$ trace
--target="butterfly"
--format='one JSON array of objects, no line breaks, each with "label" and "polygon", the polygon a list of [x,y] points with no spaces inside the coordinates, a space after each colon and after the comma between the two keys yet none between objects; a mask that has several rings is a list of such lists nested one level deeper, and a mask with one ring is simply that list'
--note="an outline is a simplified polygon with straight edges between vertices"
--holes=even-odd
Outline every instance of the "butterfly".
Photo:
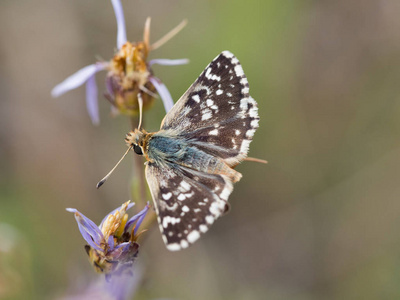
[{"label": "butterfly", "polygon": [[238,60],[231,52],[224,51],[212,61],[166,115],[159,131],[150,133],[140,129],[128,133],[125,140],[130,149],[146,158],[146,177],[152,196],[162,237],[168,250],[175,251],[183,249],[194,243],[214,222],[229,209],[228,198],[233,189],[233,184],[243,176],[233,168],[246,158],[250,144],[259,122],[257,103],[249,94],[249,86],[248,81]]}]

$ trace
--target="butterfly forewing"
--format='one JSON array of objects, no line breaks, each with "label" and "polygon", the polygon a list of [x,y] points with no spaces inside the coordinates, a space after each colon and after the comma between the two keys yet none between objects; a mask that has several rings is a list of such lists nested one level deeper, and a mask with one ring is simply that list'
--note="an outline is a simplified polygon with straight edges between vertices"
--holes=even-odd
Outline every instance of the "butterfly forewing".
[{"label": "butterfly forewing", "polygon": [[197,240],[201,234],[206,232],[211,224],[228,209],[227,199],[232,191],[232,184],[227,177],[223,175],[209,174],[180,166],[174,166],[168,163],[161,167],[157,164],[148,162],[146,169],[146,176],[155,205],[158,217],[158,220],[163,239],[168,249],[174,251],[186,248]]},{"label": "butterfly forewing", "polygon": [[180,99],[166,116],[160,129],[167,130],[176,130],[180,136],[193,141],[200,149],[224,159],[231,166],[235,165],[247,156],[248,148],[258,124],[259,119],[255,100],[249,94],[249,87],[247,79],[239,62],[235,56],[228,51],[224,51],[209,64],[199,77]]}]

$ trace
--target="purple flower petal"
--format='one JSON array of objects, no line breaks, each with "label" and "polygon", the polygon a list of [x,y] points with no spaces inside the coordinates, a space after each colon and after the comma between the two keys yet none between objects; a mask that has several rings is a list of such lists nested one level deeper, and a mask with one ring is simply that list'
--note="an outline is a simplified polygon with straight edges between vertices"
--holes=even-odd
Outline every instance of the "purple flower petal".
[{"label": "purple flower petal", "polygon": [[103,251],[99,245],[95,243],[93,239],[92,238],[93,236],[87,232],[85,228],[78,223],[78,227],[80,232],[82,236],[91,247],[97,250],[102,251]]},{"label": "purple flower petal", "polygon": [[146,206],[138,215],[140,215],[135,227],[134,231],[134,235],[136,234],[138,229],[143,221],[150,207],[148,202]]},{"label": "purple flower petal", "polygon": [[153,84],[161,98],[163,102],[166,112],[168,113],[172,107],[173,107],[174,103],[170,94],[167,88],[161,81],[161,80],[153,76],[149,77],[150,82]]},{"label": "purple flower petal", "polygon": [[[130,266],[121,270],[120,274],[111,274],[112,278],[108,281],[104,281],[101,291],[105,290],[101,296],[107,299],[124,300],[129,299],[133,299],[133,297],[138,288],[140,282],[144,273],[142,269],[135,264],[134,266]],[[88,299],[97,299],[95,298],[85,298]]]},{"label": "purple flower petal", "polygon": [[127,42],[126,31],[125,21],[124,14],[121,2],[120,0],[111,0],[114,10],[115,14],[117,23],[117,45],[118,49],[122,49],[120,48]]},{"label": "purple flower petal", "polygon": [[[105,222],[109,215],[114,214],[115,212],[120,210],[121,208],[121,206],[119,206],[119,207],[115,209],[109,213],[105,216],[100,224],[99,228],[102,228],[104,222]],[[126,210],[128,210],[134,206],[136,204],[134,203],[129,203]]]},{"label": "purple flower petal", "polygon": [[90,246],[98,250],[102,251],[102,250],[99,246],[104,237],[102,233],[95,223],[88,218],[77,210],[72,208],[67,208],[66,210],[70,212],[73,212],[76,220],[78,224],[79,229],[84,239],[88,242]]},{"label": "purple flower petal", "polygon": [[67,78],[62,82],[54,87],[51,92],[52,97],[57,97],[65,93],[82,85],[92,76],[97,72],[106,68],[108,64],[102,63],[97,63],[85,67],[81,69],[72,75]]},{"label": "purple flower petal", "polygon": [[98,125],[100,122],[99,114],[98,99],[98,93],[96,81],[95,77],[95,73],[93,75],[89,77],[86,83],[86,104],[89,115],[94,125]]},{"label": "purple flower petal", "polygon": [[114,236],[112,235],[110,235],[108,239],[108,244],[110,248],[110,250],[113,250],[114,248]]},{"label": "purple flower petal", "polygon": [[144,209],[130,219],[128,221],[125,226],[124,232],[125,230],[125,232],[130,229],[128,228],[133,225],[134,222],[136,222],[135,231],[134,229],[134,233],[135,235],[138,228],[139,228],[142,222],[148,211],[149,207],[149,203],[148,202]]},{"label": "purple flower petal", "polygon": [[189,59],[153,59],[148,62],[148,65],[151,66],[154,64],[156,64],[170,66],[180,65],[187,64],[189,63]]},{"label": "purple flower petal", "polygon": [[115,247],[115,249],[118,249],[122,247],[128,246],[132,243],[130,242],[124,242],[120,244]]}]

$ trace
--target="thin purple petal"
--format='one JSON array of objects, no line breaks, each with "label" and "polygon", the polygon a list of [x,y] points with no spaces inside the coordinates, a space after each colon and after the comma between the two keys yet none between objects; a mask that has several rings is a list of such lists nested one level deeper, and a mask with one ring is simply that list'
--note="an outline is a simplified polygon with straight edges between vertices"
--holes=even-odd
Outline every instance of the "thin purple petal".
[{"label": "thin purple petal", "polygon": [[103,235],[101,231],[100,231],[98,227],[94,227],[92,226],[94,223],[83,215],[79,213],[75,213],[75,217],[78,223],[78,225],[82,227],[82,229],[86,231],[89,235],[93,237],[94,242],[99,245],[103,239]]},{"label": "thin purple petal", "polygon": [[[121,206],[119,206],[119,207],[115,209],[106,215],[103,219],[99,227],[100,228],[102,228],[104,222],[105,222],[109,215],[114,214],[117,210],[118,212],[121,208]],[[126,210],[127,211],[135,205],[135,203],[129,203]]]},{"label": "thin purple petal", "polygon": [[102,237],[103,237],[102,233],[95,223],[88,218],[83,214],[76,209],[72,208],[67,208],[66,210],[75,214],[78,213],[78,215],[81,217],[82,223],[83,221],[86,227],[90,228],[97,233]]},{"label": "thin purple petal", "polygon": [[95,243],[93,239],[93,235],[90,235],[86,229],[82,225],[78,223],[78,227],[80,232],[82,236],[89,245],[93,248],[100,251],[103,251],[100,246],[96,243]]},{"label": "thin purple petal", "polygon": [[115,247],[115,249],[118,249],[122,247],[128,246],[132,243],[130,242],[124,242],[120,244]]},{"label": "thin purple petal", "polygon": [[89,77],[86,83],[86,104],[89,115],[94,125],[98,125],[100,122],[99,112],[98,101],[98,93],[96,81],[94,73],[93,75]]},{"label": "thin purple petal", "polygon": [[134,231],[134,235],[136,235],[137,231],[144,219],[147,213],[150,206],[149,207],[149,203],[147,203],[146,207],[138,214],[140,215],[135,227]]},{"label": "thin purple petal", "polygon": [[148,62],[148,65],[151,66],[154,64],[164,65],[167,66],[171,66],[187,64],[189,63],[189,59],[153,59]]},{"label": "thin purple petal", "polygon": [[135,231],[134,229],[134,233],[135,235],[138,228],[139,228],[143,220],[147,213],[149,208],[149,205],[148,202],[144,209],[130,219],[128,221],[125,226],[124,232],[128,231],[130,226],[132,226],[136,221]]},{"label": "thin purple petal", "polygon": [[98,250],[103,250],[97,245],[101,245],[100,244],[103,239],[103,235],[99,228],[97,227],[95,223],[88,218],[77,210],[72,208],[67,208],[67,211],[72,212],[73,212],[76,220],[78,224],[79,229],[84,239],[88,242],[90,246]]},{"label": "thin purple petal", "polygon": [[114,236],[112,235],[110,235],[108,239],[108,244],[110,248],[110,250],[113,250],[114,248]]},{"label": "thin purple petal", "polygon": [[153,84],[161,98],[163,102],[166,112],[168,113],[172,107],[173,107],[174,103],[170,94],[167,88],[161,81],[161,80],[153,76],[149,77],[150,82]]},{"label": "thin purple petal", "polygon": [[126,31],[125,21],[124,14],[121,2],[120,0],[111,0],[114,10],[115,14],[117,23],[117,45],[118,49],[122,49],[120,48],[127,42]]},{"label": "thin purple petal", "polygon": [[81,69],[72,75],[67,78],[62,82],[54,87],[51,92],[52,97],[57,97],[65,93],[82,85],[92,76],[97,72],[106,68],[108,64],[101,63],[97,63],[85,67]]}]

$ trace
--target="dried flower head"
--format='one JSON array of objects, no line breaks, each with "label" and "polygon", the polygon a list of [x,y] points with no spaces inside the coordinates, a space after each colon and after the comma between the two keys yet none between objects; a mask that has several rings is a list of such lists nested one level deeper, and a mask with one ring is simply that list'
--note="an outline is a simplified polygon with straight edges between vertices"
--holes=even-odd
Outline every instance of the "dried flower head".
[{"label": "dried flower head", "polygon": [[172,108],[173,104],[172,98],[168,90],[161,80],[154,76],[151,67],[154,64],[167,65],[179,65],[188,63],[188,59],[178,59],[174,60],[166,59],[156,59],[147,61],[149,52],[158,48],[179,32],[186,24],[186,19],[157,42],[150,44],[150,18],[147,18],[144,31],[143,41],[134,43],[127,41],[124,15],[120,0],[112,0],[117,22],[118,29],[117,38],[117,46],[118,50],[114,57],[109,61],[102,61],[85,67],[69,77],[52,89],[52,97],[57,97],[86,83],[86,101],[88,111],[94,125],[99,123],[97,87],[95,79],[95,74],[102,70],[107,70],[106,85],[107,91],[105,95],[112,105],[112,111],[115,113],[121,113],[129,116],[134,115],[151,106],[158,93],[163,101],[167,113]]},{"label": "dried flower head", "polygon": [[85,249],[89,257],[89,260],[97,272],[101,273],[110,274],[118,273],[132,266],[134,261],[137,257],[139,246],[136,239],[145,231],[138,232],[138,229],[144,218],[150,206],[148,205],[136,215],[129,219],[126,211],[135,205],[128,200],[121,206],[109,213],[98,226],[92,221],[77,210],[72,208],[67,208],[67,211],[74,213],[81,234],[88,244]]}]

